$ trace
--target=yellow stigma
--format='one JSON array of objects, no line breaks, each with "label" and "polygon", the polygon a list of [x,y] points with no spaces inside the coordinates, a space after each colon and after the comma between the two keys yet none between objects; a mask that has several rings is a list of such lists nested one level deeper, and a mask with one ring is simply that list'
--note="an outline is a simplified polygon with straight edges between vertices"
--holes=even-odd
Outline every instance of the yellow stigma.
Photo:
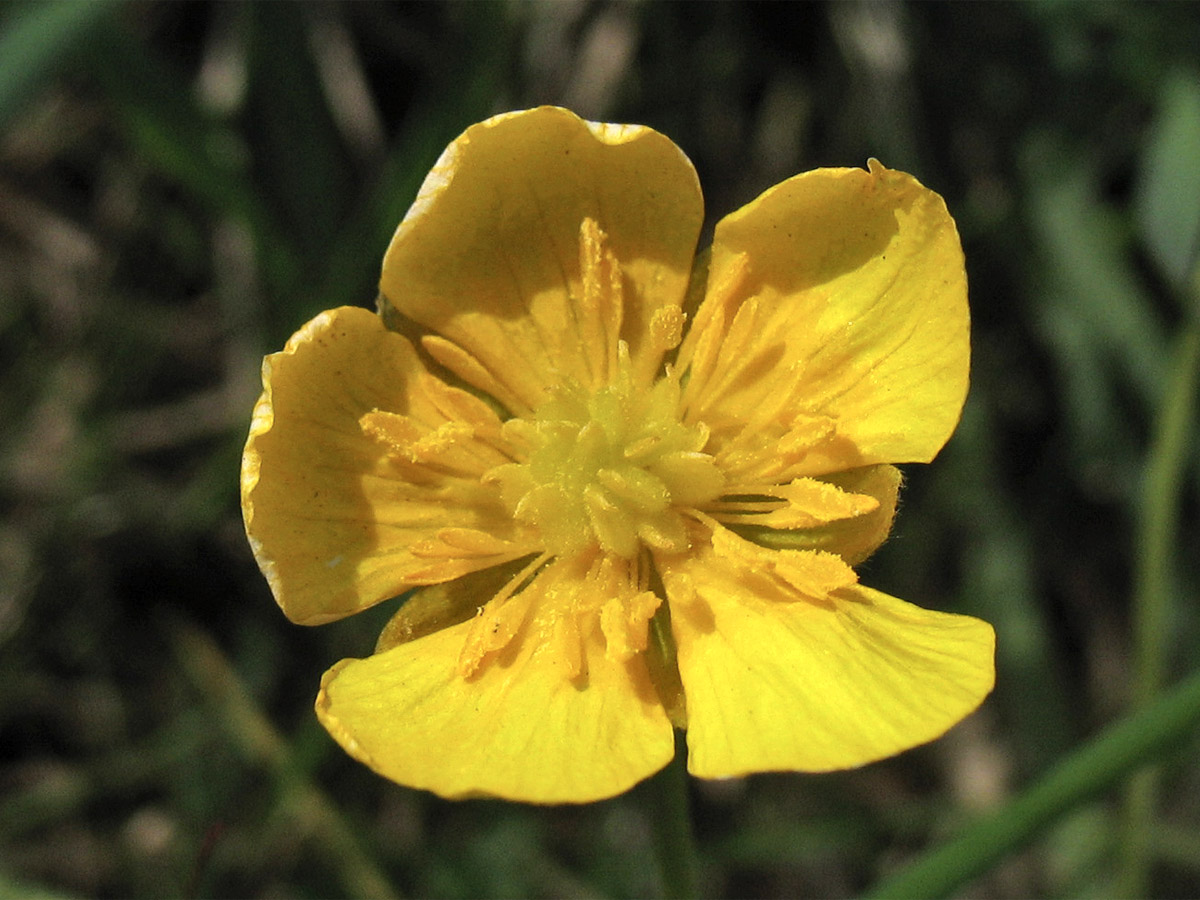
[{"label": "yellow stigma", "polygon": [[628,349],[621,343],[615,380],[592,393],[574,384],[565,385],[529,419],[512,419],[504,425],[505,436],[529,452],[525,461],[494,468],[484,479],[500,484],[502,499],[516,518],[535,528],[546,550],[560,557],[596,547],[631,560],[637,553],[640,542],[662,551],[683,551],[689,544],[682,510],[717,498],[725,482],[711,455],[703,452],[709,436],[704,425],[687,426],[679,418],[680,387],[676,378],[666,376],[648,389],[638,387],[632,377]]}]

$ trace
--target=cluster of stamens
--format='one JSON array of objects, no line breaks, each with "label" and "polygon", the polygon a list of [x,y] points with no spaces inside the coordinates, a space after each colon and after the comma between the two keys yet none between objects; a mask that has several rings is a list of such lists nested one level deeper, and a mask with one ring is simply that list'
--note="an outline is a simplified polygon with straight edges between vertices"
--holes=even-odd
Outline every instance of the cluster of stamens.
[{"label": "cluster of stamens", "polygon": [[688,548],[688,528],[684,511],[718,497],[725,481],[712,456],[703,451],[709,435],[704,425],[689,426],[679,421],[679,381],[669,375],[647,389],[634,383],[627,350],[622,346],[615,380],[592,393],[572,383],[564,386],[530,418],[511,419],[504,426],[504,437],[526,451],[524,461],[494,468],[484,479],[499,484],[502,500],[517,519],[535,528],[546,550],[561,557],[596,547],[628,559],[635,557],[640,544],[672,553]]}]

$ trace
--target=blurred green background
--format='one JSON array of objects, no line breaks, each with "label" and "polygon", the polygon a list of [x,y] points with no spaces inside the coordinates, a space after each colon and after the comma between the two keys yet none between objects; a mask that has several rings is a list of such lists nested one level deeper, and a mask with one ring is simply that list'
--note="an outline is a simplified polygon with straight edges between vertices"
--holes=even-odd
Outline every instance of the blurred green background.
[{"label": "blurred green background", "polygon": [[[466,126],[495,112],[554,102],[593,119],[650,124],[678,142],[700,170],[710,224],[786,176],[820,165],[861,165],[872,155],[943,193],[961,229],[972,287],[973,388],[960,431],[932,467],[912,467],[893,539],[863,569],[864,582],[927,606],[981,615],[998,630],[998,687],[981,711],[934,744],[858,771],[819,776],[779,775],[689,786],[705,896],[854,896],[1007,803],[1098,732],[1200,666],[1200,458],[1185,356],[1200,314],[1194,271],[1200,238],[1200,5],[1189,3],[392,3],[94,2],[4,4],[0,16],[0,896],[193,897],[642,897],[662,894],[648,787],[590,807],[539,808],[484,801],[450,803],[384,782],[345,756],[317,725],[311,709],[321,672],[340,657],[367,655],[392,606],[314,630],[287,624],[252,561],[241,529],[236,471],[258,385],[259,360],[321,308],[373,301],[383,249],[437,153]],[[1125,788],[1113,784],[1060,814],[1027,845],[954,888],[963,897],[1104,897],[1119,890],[1165,897],[1200,896],[1200,745],[1194,726],[1168,745],[1142,813],[1128,813]]]}]

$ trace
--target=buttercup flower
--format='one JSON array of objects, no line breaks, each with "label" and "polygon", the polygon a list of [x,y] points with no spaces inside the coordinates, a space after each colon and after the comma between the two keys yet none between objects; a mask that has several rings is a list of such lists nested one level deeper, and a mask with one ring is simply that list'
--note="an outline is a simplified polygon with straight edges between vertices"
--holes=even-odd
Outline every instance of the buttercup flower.
[{"label": "buttercup flower", "polygon": [[341,660],[325,675],[316,704],[320,721],[349,753],[390,779],[449,797],[484,795],[535,802],[588,802],[620,793],[665,765],[674,754],[673,727],[686,728],[689,772],[704,779],[778,770],[821,771],[859,766],[933,739],[975,709],[993,686],[993,631],[978,619],[925,610],[859,584],[853,568],[887,537],[895,511],[901,463],[930,461],[955,429],[967,387],[969,354],[965,275],[957,232],[941,198],[907,175],[871,162],[868,169],[820,169],[786,180],[717,224],[710,252],[694,257],[703,214],[697,174],[677,146],[647,127],[587,123],[564,109],[544,108],[502,115],[470,128],[446,150],[400,225],[383,261],[379,315],[353,307],[322,312],[263,363],[263,384],[242,463],[242,501],[249,542],[281,608],[296,623],[326,623],[411,590],[367,659]]}]

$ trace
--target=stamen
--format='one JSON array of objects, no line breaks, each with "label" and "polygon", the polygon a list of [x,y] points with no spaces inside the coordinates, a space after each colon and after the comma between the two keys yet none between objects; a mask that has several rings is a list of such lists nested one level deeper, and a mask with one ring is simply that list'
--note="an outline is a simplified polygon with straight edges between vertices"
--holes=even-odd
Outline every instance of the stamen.
[{"label": "stamen", "polygon": [[503,382],[489,371],[480,360],[459,345],[439,335],[422,335],[421,345],[436,361],[457,375],[470,385],[493,397],[517,417],[532,413],[530,407],[523,401]]},{"label": "stamen", "polygon": [[666,305],[655,310],[651,316],[649,324],[649,329],[652,347],[660,354],[678,346],[682,338],[686,316],[678,305]]},{"label": "stamen", "polygon": [[579,248],[582,294],[576,305],[579,345],[582,349],[591,375],[591,387],[599,387],[608,382],[617,368],[617,347],[624,309],[622,274],[616,257],[607,246],[607,236],[593,219],[586,217],[580,225]]},{"label": "stamen", "polygon": [[661,604],[662,598],[650,591],[645,590],[632,594],[625,594],[611,598],[602,608],[600,616],[601,629],[606,641],[606,658],[616,661],[623,661],[646,649],[648,642],[650,621]]},{"label": "stamen", "polygon": [[[687,316],[677,304],[668,304],[654,309],[649,318],[646,343],[641,347],[638,357],[638,365],[633,375],[636,382],[643,385],[651,385],[660,372],[664,356],[679,345],[682,339]],[[667,377],[674,378],[668,366]]]},{"label": "stamen", "polygon": [[569,679],[574,680],[586,674],[586,659],[580,627],[580,616],[571,611],[558,616],[554,621],[552,639],[556,657],[564,663],[564,675]]},{"label": "stamen", "polygon": [[818,550],[768,549],[746,540],[713,522],[712,547],[716,555],[753,574],[768,573],[776,577],[788,587],[793,599],[822,603],[829,603],[829,594],[857,583],[857,574],[839,555]]},{"label": "stamen", "polygon": [[[502,435],[502,420],[487,403],[467,391],[448,385],[439,379],[423,373],[419,381],[422,392],[439,414],[451,421],[463,422],[471,427],[476,438],[493,448],[506,459],[512,459],[512,448]],[[503,460],[498,459],[494,465]]]},{"label": "stamen", "polygon": [[715,458],[728,479],[727,493],[755,494],[753,485],[765,483],[777,484],[807,473],[799,471],[805,464],[810,464],[814,451],[832,444],[837,436],[836,420],[826,416],[800,414],[793,417],[790,424],[785,430],[773,429],[778,436],[773,440],[769,437],[771,430],[764,428],[756,432],[747,429],[720,449]]},{"label": "stamen", "polygon": [[[726,319],[729,308],[742,296],[749,271],[749,255],[743,252],[735,255],[728,260],[719,279],[710,281],[706,288],[705,298],[698,309],[692,326],[681,347],[678,357],[679,367],[684,368],[695,363],[696,345],[703,333],[709,331],[716,325],[716,330],[723,333],[723,323]],[[711,279],[711,266],[708,273]]]},{"label": "stamen", "polygon": [[[716,307],[708,317],[709,326],[702,331],[696,342],[690,365],[686,367],[686,383],[683,388],[682,405],[687,416],[691,417],[699,411],[694,409],[698,398],[703,395],[713,375],[717,370],[718,359],[724,335],[724,324],[725,310]],[[700,323],[699,317],[689,333],[689,338],[697,332]],[[684,368],[682,362],[680,368]]]},{"label": "stamen", "polygon": [[401,462],[461,476],[476,478],[503,459],[491,448],[475,439],[474,429],[464,422],[444,421],[436,427],[431,427],[409,416],[381,410],[374,410],[360,417],[359,424],[364,433],[384,446],[389,457]]},{"label": "stamen", "polygon": [[718,279],[708,284],[705,299],[699,307],[692,325],[680,348],[677,366],[687,373],[682,406],[689,419],[693,413],[692,406],[708,385],[709,379],[717,368],[717,357],[725,352],[724,343],[726,326],[731,308],[744,296],[749,272],[749,261],[747,253],[738,253],[726,262]]},{"label": "stamen", "polygon": [[411,570],[407,577],[413,583],[434,584],[456,578],[466,574],[501,565],[529,556],[537,548],[528,542],[507,541],[478,530],[465,528],[446,528],[438,531],[434,537],[415,542],[409,549],[414,557],[429,561],[425,567]]},{"label": "stamen", "polygon": [[544,566],[550,558],[550,554],[542,553],[512,578],[486,605],[480,608],[469,630],[457,663],[457,672],[466,679],[477,672],[486,657],[505,648],[517,634],[524,623],[533,601],[533,591],[520,589],[526,587],[536,572]]},{"label": "stamen", "polygon": [[456,557],[504,557],[515,558],[528,554],[528,548],[522,545],[498,538],[486,532],[468,528],[443,528],[436,533],[435,538],[418,541],[409,549],[414,556],[425,558]]},{"label": "stamen", "polygon": [[731,500],[721,499],[708,504],[704,509],[717,520],[729,524],[758,525],[781,529],[811,528],[871,513],[880,508],[878,499],[870,495],[849,492],[827,482],[805,477],[795,479],[785,485],[763,484],[755,486],[749,495],[760,495],[759,499]]}]

